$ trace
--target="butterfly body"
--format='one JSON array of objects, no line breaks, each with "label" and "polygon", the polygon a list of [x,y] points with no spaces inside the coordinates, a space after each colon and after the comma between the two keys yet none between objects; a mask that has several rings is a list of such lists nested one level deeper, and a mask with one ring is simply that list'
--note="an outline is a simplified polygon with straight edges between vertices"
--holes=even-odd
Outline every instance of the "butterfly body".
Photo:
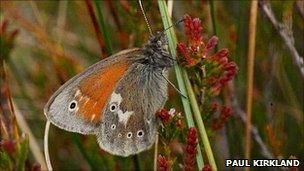
[{"label": "butterfly body", "polygon": [[167,99],[167,82],[165,78],[167,75],[167,69],[174,64],[166,48],[167,43],[163,34],[158,34],[153,37],[141,48],[128,49],[111,56],[95,64],[70,80],[57,90],[46,105],[44,110],[47,118],[55,125],[68,131],[84,134],[95,134],[101,148],[113,154],[123,156],[127,156],[138,153],[151,147],[155,140],[159,123],[155,115],[156,111],[164,106]]}]

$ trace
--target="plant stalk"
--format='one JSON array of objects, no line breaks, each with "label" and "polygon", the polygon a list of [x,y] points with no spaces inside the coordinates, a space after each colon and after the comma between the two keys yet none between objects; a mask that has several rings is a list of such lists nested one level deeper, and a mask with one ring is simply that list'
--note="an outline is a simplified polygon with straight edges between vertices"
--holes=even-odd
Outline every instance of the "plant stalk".
[{"label": "plant stalk", "polygon": [[[247,86],[246,107],[247,119],[246,123],[245,142],[245,157],[246,159],[250,159],[251,145],[251,133],[252,125],[251,121],[252,111],[253,91],[254,63],[255,54],[256,28],[257,15],[258,1],[254,0],[251,3],[250,15],[249,26],[248,48],[247,61],[247,69],[248,67],[247,74]],[[246,168],[247,171],[250,168]]]}]

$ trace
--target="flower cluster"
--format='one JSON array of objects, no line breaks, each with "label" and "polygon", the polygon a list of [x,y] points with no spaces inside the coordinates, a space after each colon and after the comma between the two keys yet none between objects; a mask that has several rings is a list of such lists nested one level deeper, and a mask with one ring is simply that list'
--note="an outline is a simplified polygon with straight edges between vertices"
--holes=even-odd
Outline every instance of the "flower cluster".
[{"label": "flower cluster", "polygon": [[169,111],[165,109],[162,109],[157,112],[156,113],[156,117],[160,119],[162,122],[163,123],[163,127],[165,127],[168,129],[161,129],[159,132],[160,138],[164,139],[169,142],[170,142],[177,138],[182,132],[182,131],[185,127],[184,119],[181,113],[176,111],[173,107]]},{"label": "flower cluster", "polygon": [[216,54],[212,55],[208,55],[211,50],[215,47],[218,42],[218,37],[214,36],[209,39],[205,40],[202,35],[202,30],[201,21],[197,18],[192,19],[189,15],[185,15],[184,20],[185,29],[185,33],[187,38],[187,43],[178,43],[177,48],[180,58],[182,64],[187,67],[191,67],[195,66],[201,62],[202,65],[206,66],[207,78],[205,78],[208,84],[207,87],[210,87],[211,95],[218,95],[222,87],[227,84],[229,80],[233,79],[238,69],[236,64],[228,60],[228,49],[223,49],[219,50]]},{"label": "flower cluster", "polygon": [[[172,122],[172,118],[176,115],[176,112],[174,108],[171,108],[169,111],[165,109],[160,109],[160,110],[156,112],[156,116],[162,120],[162,122],[166,124],[170,122],[171,120]],[[177,125],[180,123],[176,123]]]},{"label": "flower cluster", "polygon": [[162,171],[170,171],[171,170],[170,167],[169,162],[164,156],[160,155],[159,155],[157,159],[158,165],[159,170]]},{"label": "flower cluster", "polygon": [[181,59],[183,64],[188,67],[194,66],[199,63],[202,59],[206,58],[207,55],[210,50],[214,48],[218,41],[218,38],[215,36],[211,37],[206,43],[203,41],[201,21],[197,18],[193,19],[188,15],[185,15],[184,19],[185,31],[186,36],[188,41],[187,45],[183,43],[178,43],[177,48],[178,53],[184,58]]},{"label": "flower cluster", "polygon": [[220,91],[223,86],[227,84],[228,81],[232,80],[236,73],[238,69],[237,65],[233,62],[231,61],[230,63],[228,60],[228,49],[224,49],[226,48],[222,49],[214,55],[208,58],[209,60],[208,62],[213,63],[211,64],[219,69],[217,69],[213,70],[212,76],[209,79],[208,77],[208,82],[211,86],[212,87],[211,90],[212,94],[216,95],[219,94]]},{"label": "flower cluster", "polygon": [[212,125],[213,130],[218,130],[222,128],[227,121],[231,115],[232,113],[232,109],[230,107],[224,106],[223,106],[221,110],[220,116],[217,118],[213,120]]},{"label": "flower cluster", "polygon": [[196,147],[198,143],[197,132],[196,128],[192,127],[190,129],[189,127],[187,138],[186,152],[186,156],[184,165],[184,169],[185,171],[189,171],[194,170],[194,167],[196,163],[195,156],[196,158],[196,151],[197,153]]}]

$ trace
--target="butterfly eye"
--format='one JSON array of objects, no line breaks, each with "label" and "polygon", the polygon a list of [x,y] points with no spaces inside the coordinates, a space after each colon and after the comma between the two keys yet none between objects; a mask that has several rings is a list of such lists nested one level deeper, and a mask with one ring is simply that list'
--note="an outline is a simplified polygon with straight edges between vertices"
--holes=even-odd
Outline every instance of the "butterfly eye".
[{"label": "butterfly eye", "polygon": [[74,100],[70,102],[69,107],[69,111],[71,111],[71,112],[75,110],[77,106],[77,102]]},{"label": "butterfly eye", "polygon": [[111,127],[112,130],[115,130],[116,129],[116,125],[114,124],[112,124]]},{"label": "butterfly eye", "polygon": [[131,138],[132,136],[132,132],[128,132],[127,137],[127,138]]},{"label": "butterfly eye", "polygon": [[123,136],[122,135],[120,132],[118,135],[119,138]]},{"label": "butterfly eye", "polygon": [[110,106],[110,111],[112,112],[116,111],[117,107],[117,104],[116,103],[112,103]]},{"label": "butterfly eye", "polygon": [[144,134],[143,130],[139,130],[137,133],[137,137],[142,137]]}]

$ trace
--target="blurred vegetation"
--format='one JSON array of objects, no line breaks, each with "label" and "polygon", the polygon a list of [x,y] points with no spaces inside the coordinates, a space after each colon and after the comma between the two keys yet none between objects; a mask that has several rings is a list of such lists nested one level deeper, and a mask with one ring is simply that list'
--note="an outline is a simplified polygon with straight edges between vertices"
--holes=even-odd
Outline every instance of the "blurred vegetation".
[{"label": "blurred vegetation", "polygon": [[[148,30],[137,1],[127,1],[123,0],[111,1],[85,0],[87,1],[1,1],[1,26],[0,37],[1,59],[0,67],[1,77],[0,117],[1,124],[0,170],[43,170],[45,166],[38,154],[43,154],[43,138],[46,119],[43,113],[43,108],[49,97],[67,80],[94,63],[121,50],[132,47],[141,47],[149,38]],[[174,1],[172,22],[179,20],[186,14],[201,19],[203,37],[205,42],[215,34],[219,40],[213,52],[223,48],[229,49],[229,60],[236,63],[238,70],[234,80],[230,81],[216,96],[210,96],[205,100],[201,90],[205,84],[198,83],[197,78],[204,74],[196,68],[186,68],[195,92],[219,171],[225,168],[224,164],[226,158],[244,158],[244,146],[246,91],[248,25],[250,1],[206,1],[186,0],[184,1]],[[260,7],[259,6],[257,22],[252,121],[254,128],[251,153],[252,158],[292,158],[304,159],[304,140],[303,118],[304,104],[303,79],[284,41]],[[95,136],[85,136],[61,130],[51,126],[49,141],[50,156],[54,170],[153,170],[154,150],[148,150],[137,155],[125,158],[110,155],[99,148]],[[159,154],[166,157],[158,159],[162,164],[171,166],[173,170],[178,170],[185,163],[187,142],[190,141],[179,93],[170,87],[166,109],[175,108],[177,114],[160,128]],[[282,23],[300,56],[304,56],[304,1],[269,1],[277,20]],[[153,32],[164,30],[157,0],[142,2]],[[231,116],[219,125],[214,126],[224,107],[231,109]],[[175,29],[179,42],[186,42],[183,24],[178,24]],[[202,150],[205,167],[208,163],[203,144],[200,139],[199,144]],[[24,125],[19,123],[21,117],[29,128],[24,130]],[[173,69],[169,79],[176,83]],[[97,25],[92,23],[92,13],[96,17]],[[38,149],[31,144],[34,138],[38,145]],[[89,2],[95,11],[89,11]]]}]

